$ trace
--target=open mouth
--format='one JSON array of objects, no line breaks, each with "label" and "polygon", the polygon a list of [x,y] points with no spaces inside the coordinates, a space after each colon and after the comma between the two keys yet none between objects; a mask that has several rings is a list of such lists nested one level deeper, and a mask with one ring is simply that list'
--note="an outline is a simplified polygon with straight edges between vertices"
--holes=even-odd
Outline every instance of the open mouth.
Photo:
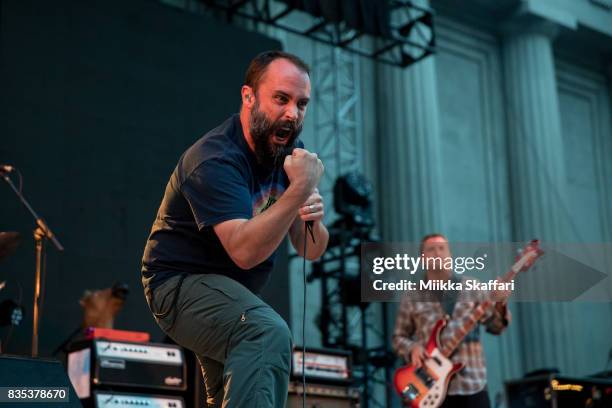
[{"label": "open mouth", "polygon": [[277,130],[276,130],[273,137],[275,142],[275,143],[282,144],[286,144],[290,137],[292,132],[291,129],[287,128],[281,128]]}]

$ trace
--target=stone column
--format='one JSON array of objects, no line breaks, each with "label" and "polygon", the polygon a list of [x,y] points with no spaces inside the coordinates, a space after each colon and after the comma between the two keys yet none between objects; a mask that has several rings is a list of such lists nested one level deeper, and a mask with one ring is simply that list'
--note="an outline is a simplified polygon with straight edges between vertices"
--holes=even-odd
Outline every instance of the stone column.
[{"label": "stone column", "polygon": [[379,169],[378,192],[382,236],[385,241],[417,242],[425,234],[442,230],[443,225],[441,209],[441,164],[438,98],[436,86],[435,57],[429,57],[405,69],[394,67],[379,65],[377,74],[378,86],[378,133],[377,137]]},{"label": "stone column", "polygon": [[[550,242],[562,242],[567,239],[563,225],[567,223],[562,208],[566,204],[564,186],[566,182],[562,133],[552,43],[559,29],[554,23],[521,15],[506,26],[503,44],[503,52],[506,98],[505,108],[508,127],[511,175],[514,241],[525,241],[535,237]],[[559,367],[562,371],[571,365],[571,355],[566,338],[570,335],[568,315],[568,304],[548,302],[518,303],[515,323],[520,326],[522,349],[522,367],[524,371],[545,367]]]}]

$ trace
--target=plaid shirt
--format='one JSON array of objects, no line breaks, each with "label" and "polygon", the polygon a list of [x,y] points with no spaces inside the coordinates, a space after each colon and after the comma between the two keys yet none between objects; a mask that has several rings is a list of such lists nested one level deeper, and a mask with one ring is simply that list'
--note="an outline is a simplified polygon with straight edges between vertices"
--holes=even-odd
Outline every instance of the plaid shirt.
[{"label": "plaid shirt", "polygon": [[[418,343],[425,347],[435,323],[446,316],[446,312],[432,291],[419,291],[416,295],[418,302],[411,297],[411,291],[402,297],[397,316],[393,337],[393,347],[396,353],[408,363],[410,359],[410,352],[413,346]],[[486,385],[486,366],[481,341],[462,341],[451,357],[451,361],[464,363],[465,368],[457,373],[449,383],[448,395],[469,395],[474,394],[484,389]],[[461,325],[465,317],[469,316],[475,304],[472,297],[474,292],[461,291],[455,305],[451,319],[446,328],[442,331],[440,339],[443,345],[449,339],[449,334],[457,327]],[[481,321],[489,333],[500,334],[507,326],[511,318],[509,310],[504,306],[501,311],[492,306],[487,312]],[[477,298],[484,299],[487,293],[483,291],[476,291]]]}]

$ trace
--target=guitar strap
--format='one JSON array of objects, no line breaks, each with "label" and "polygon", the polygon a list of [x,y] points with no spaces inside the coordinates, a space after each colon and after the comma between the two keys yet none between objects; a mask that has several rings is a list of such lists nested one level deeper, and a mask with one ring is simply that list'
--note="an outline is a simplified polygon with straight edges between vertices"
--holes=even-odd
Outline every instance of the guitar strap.
[{"label": "guitar strap", "polygon": [[[451,291],[446,291],[441,294],[438,300],[446,314],[447,315],[452,317],[460,292],[455,290],[449,290]],[[465,337],[461,342],[474,342],[479,341],[480,337],[480,324],[477,324]],[[461,282],[461,279],[457,278],[455,274],[452,274],[451,279],[453,282],[457,283]]]}]

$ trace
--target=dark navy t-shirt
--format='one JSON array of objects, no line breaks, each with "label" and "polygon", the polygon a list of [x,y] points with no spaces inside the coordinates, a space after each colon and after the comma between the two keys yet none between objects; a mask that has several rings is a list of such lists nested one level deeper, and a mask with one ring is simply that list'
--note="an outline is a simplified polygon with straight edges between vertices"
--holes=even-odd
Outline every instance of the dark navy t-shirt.
[{"label": "dark navy t-shirt", "polygon": [[273,266],[275,253],[265,261],[250,270],[242,270],[229,257],[213,229],[214,225],[232,219],[249,219],[265,210],[279,198],[288,186],[288,179],[283,169],[271,171],[259,166],[243,135],[239,115],[235,114],[218,127],[207,133],[183,154],[171,176],[145,248],[142,264],[143,285],[154,288],[166,279],[179,273],[199,274],[212,273],[225,275],[243,284],[257,295],[267,282]]}]

